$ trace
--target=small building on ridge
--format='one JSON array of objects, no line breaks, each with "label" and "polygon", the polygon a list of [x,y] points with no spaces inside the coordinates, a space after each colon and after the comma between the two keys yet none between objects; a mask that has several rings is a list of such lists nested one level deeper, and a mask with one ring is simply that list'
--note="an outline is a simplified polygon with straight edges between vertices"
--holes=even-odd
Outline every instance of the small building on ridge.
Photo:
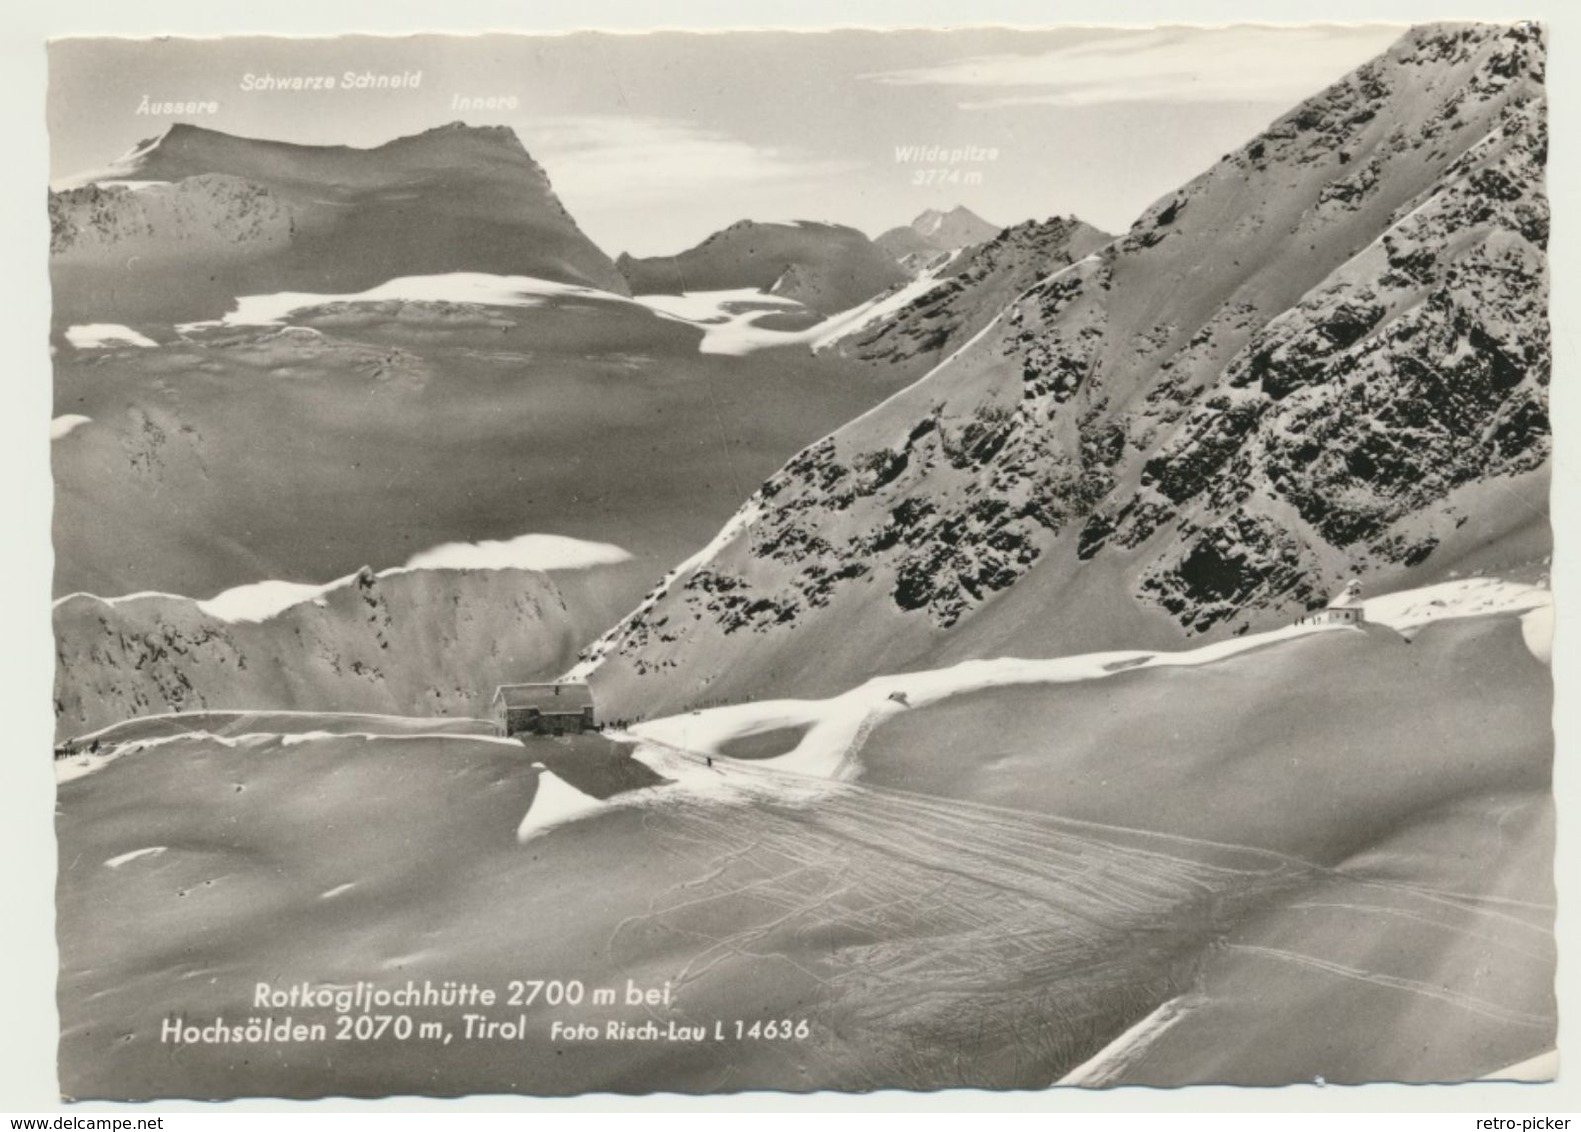
[{"label": "small building on ridge", "polygon": [[1358,625],[1365,623],[1365,611],[1361,596],[1361,583],[1353,578],[1344,588],[1325,608],[1307,613],[1294,623],[1299,626],[1323,625],[1327,624]]}]

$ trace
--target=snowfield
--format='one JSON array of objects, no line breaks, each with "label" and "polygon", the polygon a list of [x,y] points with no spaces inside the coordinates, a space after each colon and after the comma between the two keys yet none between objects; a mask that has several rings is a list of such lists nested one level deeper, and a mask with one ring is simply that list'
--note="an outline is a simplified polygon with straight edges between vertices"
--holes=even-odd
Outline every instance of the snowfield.
[{"label": "snowfield", "polygon": [[1134,1066],[1153,1044],[1185,1017],[1194,1004],[1191,996],[1181,996],[1166,1001],[1141,1020],[1133,1025],[1092,1057],[1067,1073],[1055,1083],[1060,1086],[1101,1087],[1115,1083],[1125,1071]]},{"label": "snowfield", "polygon": [[343,294],[288,292],[237,297],[237,308],[219,319],[180,324],[176,329],[183,334],[217,328],[284,326],[296,312],[336,304],[368,304],[386,302],[450,303],[522,308],[541,306],[553,300],[571,298],[603,300],[616,303],[631,302],[618,295],[589,287],[550,281],[527,276],[508,276],[474,272],[459,272],[447,274],[399,277],[362,292]]},{"label": "snowfield", "polygon": [[80,427],[91,422],[92,418],[81,414],[67,414],[53,419],[50,426],[50,440],[59,440],[64,438]]},{"label": "snowfield", "polygon": [[472,543],[446,543],[418,553],[406,562],[404,569],[520,569],[546,571],[584,569],[601,565],[612,565],[631,560],[632,554],[617,545],[548,534],[528,534],[507,540],[488,540]]},{"label": "snowfield", "polygon": [[[516,833],[517,841],[524,843],[560,825],[582,818],[598,811],[602,806],[598,800],[568,784],[538,761],[531,768],[539,772],[537,789],[530,807],[519,824]],[[517,740],[506,740],[514,744]]]},{"label": "snowfield", "polygon": [[818,779],[845,780],[855,776],[860,768],[854,757],[864,735],[885,718],[948,698],[992,688],[1029,684],[1056,684],[1102,679],[1119,672],[1142,668],[1204,665],[1260,647],[1329,632],[1359,632],[1349,626],[1296,626],[1234,639],[1178,653],[1119,651],[1049,659],[998,658],[963,662],[950,668],[876,678],[842,695],[824,700],[775,700],[732,705],[640,723],[630,730],[635,737],[690,751],[719,755],[730,741],[781,729],[808,728],[793,751],[768,761],[776,768]]},{"label": "snowfield", "polygon": [[1371,598],[1363,602],[1368,620],[1389,625],[1402,633],[1446,617],[1465,617],[1489,614],[1552,610],[1552,591],[1540,585],[1512,583],[1493,578],[1472,577]]},{"label": "snowfield", "polygon": [[704,332],[697,349],[700,354],[739,356],[774,345],[793,345],[802,340],[803,332],[778,331],[755,326],[756,321],[769,315],[807,311],[799,302],[752,288],[739,288],[728,290],[684,293],[679,295],[651,294],[638,296],[633,300],[661,317],[693,326]]},{"label": "snowfield", "polygon": [[[1246,652],[1320,634],[1360,632],[1346,625],[1289,626],[1178,652],[1116,651],[1047,659],[1000,658],[968,661],[944,669],[878,677],[836,697],[819,700],[782,699],[730,705],[642,722],[629,728],[637,759],[675,782],[675,792],[735,801],[743,788],[756,792],[763,784],[755,779],[747,786],[732,773],[745,765],[725,754],[730,743],[779,731],[800,731],[802,736],[788,753],[753,763],[815,782],[836,783],[853,779],[861,770],[857,754],[866,735],[882,721],[914,708],[993,688],[1092,681],[1139,669],[1205,666]],[[1544,660],[1551,629],[1551,592],[1538,586],[1475,578],[1369,599],[1366,604],[1368,619],[1406,634],[1436,620],[1497,614],[1522,614],[1523,635],[1535,655]],[[227,592],[200,606],[213,615],[230,620],[262,620],[330,588],[264,583]],[[546,771],[550,793],[522,820],[522,838],[595,814],[604,806]],[[265,731],[224,738],[202,730],[108,747],[91,762],[85,757],[57,762],[57,775],[62,782],[96,769],[129,748],[141,750],[189,737],[213,739],[226,746],[274,740]],[[281,736],[282,746],[355,735],[369,740],[392,737],[374,730],[353,732],[310,730]],[[655,797],[650,791],[618,796],[607,805],[645,804]],[[517,746],[517,740],[469,735],[468,740]],[[115,730],[111,728],[79,738],[83,744]],[[436,732],[395,737],[440,738]],[[714,767],[697,762],[704,757],[720,760]],[[353,583],[355,574],[330,586]]]},{"label": "snowfield", "polygon": [[64,333],[68,343],[79,350],[98,349],[131,346],[146,348],[156,348],[157,343],[136,331],[120,324],[96,323],[70,326]]},{"label": "snowfield", "polygon": [[[785,699],[734,704],[638,723],[629,732],[638,742],[636,757],[651,761],[666,751],[665,772],[678,775],[682,789],[712,796],[728,796],[732,785],[716,773],[697,774],[694,764],[676,760],[680,753],[702,754],[738,766],[723,753],[731,742],[778,731],[799,730],[805,732],[789,753],[753,763],[815,780],[849,781],[862,770],[856,756],[866,735],[884,720],[911,709],[990,688],[1100,680],[1118,673],[1142,669],[1204,666],[1260,648],[1328,633],[1357,633],[1363,630],[1343,625],[1307,625],[1243,636],[1180,652],[1117,651],[1048,659],[999,658],[969,661],[944,669],[879,677],[841,695],[821,700]],[[1408,635],[1434,621],[1500,614],[1522,614],[1523,639],[1539,659],[1546,660],[1547,636],[1551,634],[1551,592],[1543,587],[1488,578],[1472,578],[1369,599],[1365,604],[1368,620]],[[752,521],[748,510],[728,530]],[[572,679],[590,666],[586,661],[565,678]],[[1547,629],[1532,617],[1548,617]]]},{"label": "snowfield", "polygon": [[[703,332],[698,353],[737,356],[765,349],[804,346],[817,350],[899,309],[938,284],[935,270],[900,288],[802,330],[788,331],[760,327],[755,324],[768,315],[809,312],[800,302],[752,288],[670,294],[651,294],[630,298],[589,287],[534,278],[471,272],[397,278],[359,293],[282,292],[238,297],[235,309],[219,319],[179,324],[175,329],[184,336],[212,329],[285,326],[299,313],[331,305],[394,302],[443,303],[514,308],[540,307],[555,300],[578,299],[641,307],[662,318],[696,327]],[[67,339],[80,349],[119,345],[157,346],[154,342],[122,326],[97,324],[70,328]]]},{"label": "snowfield", "polygon": [[[617,795],[607,803],[588,797],[546,770],[549,793],[536,801],[517,832],[523,839],[614,807],[645,804],[682,794],[731,802],[765,789],[756,767],[776,771],[774,785],[804,800],[820,793],[818,785],[851,781],[861,772],[858,753],[866,736],[883,721],[913,709],[989,689],[1093,681],[1136,670],[1204,666],[1257,649],[1329,633],[1357,633],[1363,630],[1341,625],[1307,625],[1249,635],[1178,652],[1127,650],[1045,659],[1000,658],[966,661],[948,668],[875,678],[841,695],[821,700],[783,699],[728,705],[643,722],[630,727],[628,738],[637,745],[633,757],[674,784],[663,792],[641,791]],[[1484,578],[1474,578],[1370,599],[1365,603],[1369,621],[1409,634],[1434,621],[1501,614],[1521,616],[1523,639],[1536,657],[1546,661],[1551,628],[1552,592],[1541,587]],[[187,738],[210,739],[226,746],[278,741],[283,747],[329,739],[459,738],[438,732],[329,731],[314,729],[283,734],[258,731],[228,737],[198,730],[107,745],[99,755],[57,760],[57,781],[70,781],[131,750],[144,750]],[[329,588],[276,583],[230,591],[203,605],[212,614],[234,620],[263,619]],[[725,753],[731,743],[781,731],[801,732],[799,741],[783,755],[743,763]],[[464,739],[519,747],[518,740],[471,734]],[[112,736],[118,725],[78,738],[79,745]],[[315,718],[320,713],[274,713]],[[355,582],[355,575],[331,585]]]},{"label": "snowfield", "polygon": [[330,590],[349,584],[355,580],[356,574],[322,585],[275,580],[266,580],[228,589],[208,600],[195,602],[199,610],[211,616],[227,622],[263,622],[298,604],[319,600]]},{"label": "snowfield", "polygon": [[920,275],[917,279],[848,310],[830,316],[803,330],[777,330],[756,325],[763,317],[787,311],[807,311],[799,302],[750,288],[671,295],[654,294],[638,296],[635,301],[663,316],[688,323],[702,329],[704,337],[698,348],[701,354],[740,356],[767,349],[803,346],[817,351],[896,312],[940,284],[938,267]]},{"label": "snowfield", "polygon": [[[62,759],[62,878],[67,922],[141,924],[135,955],[98,955],[102,932],[74,932],[63,976],[88,1004],[67,1019],[68,1049],[92,1050],[105,1024],[96,994],[157,956],[174,956],[161,978],[181,988],[189,972],[278,964],[285,939],[297,965],[345,982],[370,969],[418,978],[519,966],[520,954],[585,955],[590,978],[672,981],[695,1016],[710,1015],[752,988],[776,1011],[816,1001],[827,1032],[803,1048],[812,1081],[853,1089],[865,1080],[1026,1088],[1310,1080],[1436,1080],[1543,1075],[1552,1038],[1551,898],[1532,864],[1545,851],[1542,763],[1540,694],[1516,624],[1545,607],[1546,590],[1482,580],[1379,602],[1418,637],[1409,647],[1388,625],[1295,627],[1176,652],[1127,650],[1049,659],[1004,658],[875,679],[836,697],[733,705],[636,724],[627,735],[502,740],[485,720],[278,712],[198,712],[131,719],[95,733],[101,753]],[[1387,723],[1421,689],[1457,671],[1463,712],[1513,711],[1489,724],[1505,743],[1438,743],[1423,722]],[[1168,811],[1203,815],[1194,830],[1158,824],[1128,760],[1162,773]],[[1349,702],[1357,717],[1315,729],[1288,686],[1322,678],[1318,703]],[[942,789],[928,762],[975,765],[1005,793]],[[1032,731],[951,728],[955,708],[1033,719]],[[522,1083],[517,1062],[467,1062],[496,1076],[446,1083],[459,1092]],[[1078,741],[1105,720],[1143,735],[1134,748],[1100,739],[1086,762]],[[171,943],[189,938],[193,908],[217,925],[217,943],[194,956]],[[1325,1035],[1366,1009],[1386,1018],[1334,1051]],[[577,1088],[609,1088],[628,1069],[587,1058]],[[1471,648],[1525,691],[1465,678]],[[1313,803],[1275,817],[1253,803],[1284,790]],[[686,1088],[708,1088],[716,1060],[684,1060]],[[914,1064],[917,1050],[973,1051],[954,1067]],[[236,1009],[222,982],[197,985],[211,1013]],[[771,1050],[750,1083],[786,1080]],[[794,728],[794,747],[743,743]],[[120,1001],[115,1025],[149,1007]],[[102,1057],[81,1062],[91,1072],[128,1063]],[[333,1073],[303,1089],[336,1088]]]},{"label": "snowfield", "polygon": [[[353,293],[282,292],[237,297],[236,308],[217,319],[180,323],[174,328],[183,337],[215,329],[286,327],[299,313],[332,305],[401,302],[525,308],[540,307],[556,300],[577,299],[641,307],[664,319],[691,325],[704,333],[697,352],[707,355],[740,356],[771,348],[805,347],[818,351],[889,316],[939,285],[943,262],[912,281],[850,309],[831,315],[802,330],[777,330],[756,325],[766,316],[813,312],[798,301],[753,288],[643,295],[631,298],[590,287],[535,278],[471,272],[400,277],[364,291]],[[157,347],[157,342],[118,324],[86,324],[69,327],[65,337],[78,350],[124,346]]]},{"label": "snowfield", "polygon": [[[507,540],[487,540],[474,543],[446,543],[415,554],[403,565],[374,573],[376,580],[426,570],[458,570],[479,571],[502,570],[565,571],[589,569],[629,561],[632,554],[612,544],[545,534],[530,534]],[[229,588],[206,600],[152,591],[107,598],[80,592],[61,597],[52,604],[57,608],[73,600],[87,599],[114,606],[146,599],[189,602],[206,615],[230,623],[262,623],[308,601],[321,605],[330,592],[355,584],[361,575],[356,572],[326,583],[307,583],[268,579]]]}]

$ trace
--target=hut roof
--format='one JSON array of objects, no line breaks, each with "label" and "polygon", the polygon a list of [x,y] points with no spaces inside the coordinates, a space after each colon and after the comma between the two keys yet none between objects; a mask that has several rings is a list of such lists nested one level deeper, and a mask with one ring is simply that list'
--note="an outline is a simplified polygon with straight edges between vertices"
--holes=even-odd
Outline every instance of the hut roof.
[{"label": "hut roof", "polygon": [[1330,602],[1327,608],[1336,609],[1357,608],[1362,606],[1361,585],[1358,580],[1352,580]]},{"label": "hut roof", "polygon": [[498,704],[503,700],[506,709],[536,708],[545,713],[573,713],[594,705],[590,687],[585,683],[569,683],[502,684],[497,689],[490,704]]}]

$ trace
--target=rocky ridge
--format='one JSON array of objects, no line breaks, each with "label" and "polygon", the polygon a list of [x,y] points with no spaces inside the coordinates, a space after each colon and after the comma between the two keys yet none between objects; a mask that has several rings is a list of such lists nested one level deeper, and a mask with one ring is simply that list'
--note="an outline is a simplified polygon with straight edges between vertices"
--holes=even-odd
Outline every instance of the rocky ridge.
[{"label": "rocky ridge", "polygon": [[189,598],[157,593],[106,600],[82,593],[55,603],[57,732],[65,738],[139,715],[211,709],[254,709],[349,711],[414,715],[485,715],[492,690],[501,683],[550,678],[569,661],[584,635],[549,576],[526,570],[394,570],[377,573],[367,568],[260,621],[211,612]]},{"label": "rocky ridge", "polygon": [[938,282],[898,311],[840,340],[834,347],[842,356],[920,376],[984,328],[1009,302],[1043,278],[1098,250],[1114,238],[1073,217],[1026,222],[1006,228],[982,245],[944,256],[950,261],[938,271]]},{"label": "rocky ridge", "polygon": [[624,708],[674,709],[696,698],[824,691],[885,670],[952,656],[955,642],[991,640],[1004,651],[1032,654],[1264,629],[1324,601],[1342,578],[1358,574],[1376,588],[1420,578],[1545,517],[1542,485],[1548,459],[1544,43],[1536,25],[1428,25],[1307,102],[1143,215],[1127,235],[1028,288],[920,383],[797,456],[764,484],[707,553],[685,567],[594,648],[584,666]]}]

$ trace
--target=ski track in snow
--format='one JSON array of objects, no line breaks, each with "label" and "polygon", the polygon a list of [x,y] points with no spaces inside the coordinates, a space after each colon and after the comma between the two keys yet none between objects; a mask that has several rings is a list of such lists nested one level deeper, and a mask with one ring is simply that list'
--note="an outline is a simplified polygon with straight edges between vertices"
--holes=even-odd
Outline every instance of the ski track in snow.
[{"label": "ski track in snow", "polygon": [[[1133,1003],[1140,1018],[1058,1082],[1093,1086],[1120,1078],[1168,1031],[1210,1000],[1185,970],[1159,999],[1125,999],[1143,969],[1157,976],[1157,925],[1169,924],[1182,940],[1220,940],[1247,911],[1331,880],[1372,893],[1364,907],[1334,906],[1330,915],[1392,914],[1475,940],[1487,937],[1495,910],[1436,901],[1431,891],[1369,880],[1270,851],[835,781],[814,790],[805,778],[754,762],[716,761],[712,769],[688,752],[648,745],[638,755],[671,775],[691,765],[692,782],[650,791],[643,834],[694,863],[685,878],[653,895],[646,909],[617,924],[607,946],[617,956],[629,933],[640,948],[661,932],[686,945],[674,981],[683,988],[724,963],[785,962],[829,989],[834,1003],[845,986],[858,986],[866,1016],[896,1018],[930,1014],[943,1027],[957,996],[969,996],[992,1017],[994,988],[1011,988],[1013,1013],[1026,1009],[1027,986],[1041,987],[1075,1029],[1084,1015],[1108,1021],[1116,999]],[[1245,952],[1402,993],[1421,994],[1477,1016],[1537,1025],[1536,1016],[1422,982],[1385,960],[1371,970],[1312,956],[1247,947]],[[853,942],[820,955],[794,944],[823,934]]]},{"label": "ski track in snow", "polygon": [[[1034,981],[1070,1005],[1072,1018],[1101,1018],[1152,953],[1148,926],[1187,917],[1180,931],[1216,935],[1224,928],[1188,919],[1208,906],[1210,919],[1329,878],[1346,883],[1345,897],[1309,897],[1302,906],[1323,915],[1400,918],[1486,942],[1496,921],[1526,923],[1491,901],[1329,869],[1277,852],[916,794],[849,781],[862,729],[887,714],[987,687],[1099,679],[1138,667],[1195,666],[1325,632],[1358,632],[1343,626],[1292,627],[1176,653],[1124,651],[1045,660],[1000,659],[877,679],[829,700],[734,705],[641,724],[618,738],[635,742],[633,757],[668,781],[599,801],[535,762],[537,790],[515,833],[523,845],[597,814],[640,808],[645,832],[697,866],[612,930],[609,948],[662,931],[688,941],[674,979],[681,988],[728,962],[785,962],[836,993],[854,979],[873,1009],[921,1010],[948,1021],[952,996]],[[1542,1027],[1548,1019],[1381,967],[1364,969],[1319,956],[1237,942],[1226,947],[1254,957],[1441,1003],[1499,1023]],[[1140,1018],[1055,1082],[1091,1086],[1115,1082],[1202,1001],[1202,988],[1177,985],[1159,1001],[1135,1001]],[[1545,590],[1481,581],[1382,599],[1368,613],[1410,627],[1435,619],[1497,612],[1518,617],[1547,605]],[[123,743],[111,752],[207,738],[228,747],[351,739],[425,738],[502,743],[531,755],[517,739],[447,733],[386,735],[316,730],[285,736],[256,731],[225,737],[196,732]],[[796,750],[774,759],[736,760],[711,753],[710,745],[775,727],[812,725]],[[822,957],[784,942],[822,931],[861,941]],[[1518,960],[1545,938],[1539,933],[1497,950]]]},{"label": "ski track in snow", "polygon": [[1183,995],[1165,1001],[1087,1060],[1065,1074],[1054,1083],[1059,1086],[1102,1087],[1114,1082],[1145,1055],[1151,1047],[1201,1002],[1195,996]]},{"label": "ski track in snow", "polygon": [[1289,950],[1242,943],[1232,943],[1224,945],[1229,949],[1298,965],[1349,980],[1361,981],[1381,987],[1418,995],[1456,1006],[1497,1022],[1534,1027],[1549,1027],[1552,1023],[1552,1016],[1516,1010],[1477,996],[1463,993],[1441,985],[1359,968]]}]

